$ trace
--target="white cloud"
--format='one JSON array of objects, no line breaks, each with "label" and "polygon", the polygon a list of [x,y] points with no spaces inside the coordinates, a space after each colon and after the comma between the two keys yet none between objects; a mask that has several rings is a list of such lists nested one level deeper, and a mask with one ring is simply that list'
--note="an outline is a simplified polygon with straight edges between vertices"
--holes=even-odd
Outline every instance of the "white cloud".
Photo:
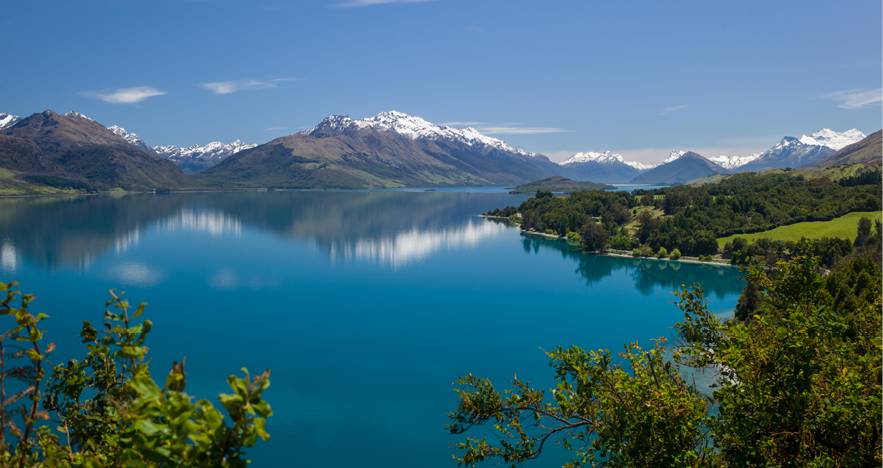
[{"label": "white cloud", "polygon": [[384,4],[399,3],[417,3],[431,1],[435,0],[352,0],[347,2],[339,4],[333,5],[334,7],[343,8],[357,8]]},{"label": "white cloud", "polygon": [[167,94],[166,92],[158,90],[154,88],[145,86],[140,87],[126,88],[120,88],[113,91],[81,92],[80,94],[85,97],[99,99],[109,103],[118,104],[132,104],[140,102],[150,97]]},{"label": "white cloud", "polygon": [[220,82],[216,82],[200,84],[199,86],[209,90],[216,94],[227,94],[239,91],[260,89],[275,88],[278,82],[285,81],[295,81],[295,79],[289,78],[281,78],[279,79],[260,80],[254,79],[249,79]]},{"label": "white cloud", "polygon": [[663,109],[661,114],[664,114],[689,107],[689,104],[684,104],[686,105],[681,105],[668,107],[664,109]]},{"label": "white cloud", "polygon": [[860,109],[875,106],[880,106],[883,101],[883,88],[879,88],[870,90],[859,88],[849,90],[839,91],[824,96],[825,98],[838,101],[843,101],[837,106],[846,109]]},{"label": "white cloud", "polygon": [[516,127],[506,126],[492,127],[480,127],[476,128],[479,132],[487,134],[531,134],[552,133],[567,132],[567,130],[549,127]]},{"label": "white cloud", "polygon": [[285,129],[288,127],[270,127],[272,128],[266,128],[262,130],[264,131],[272,131]]}]

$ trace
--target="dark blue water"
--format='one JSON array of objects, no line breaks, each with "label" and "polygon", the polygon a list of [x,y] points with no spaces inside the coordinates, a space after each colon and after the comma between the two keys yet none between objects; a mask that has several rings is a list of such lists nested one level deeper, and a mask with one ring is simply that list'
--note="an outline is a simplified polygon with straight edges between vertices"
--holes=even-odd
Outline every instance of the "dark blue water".
[{"label": "dark blue water", "polygon": [[[132,302],[149,302],[146,316],[156,325],[148,340],[154,376],[164,376],[172,361],[187,355],[188,393],[217,403],[217,394],[228,391],[224,378],[245,366],[255,374],[271,367],[272,387],[264,394],[276,412],[267,425],[272,439],[250,450],[254,466],[365,467],[454,467],[452,437],[442,430],[457,402],[451,384],[460,375],[474,373],[502,386],[515,373],[541,387],[553,385],[544,351],[559,345],[620,350],[623,344],[671,334],[670,326],[682,317],[670,293],[681,284],[699,282],[708,290],[712,310],[731,312],[741,289],[738,272],[730,268],[584,255],[565,242],[525,236],[505,224],[474,216],[488,209],[520,204],[526,197],[488,192],[289,192],[144,195],[0,200],[0,259],[3,281],[20,280],[25,292],[38,294],[31,311],[48,313],[46,340],[57,343],[55,363],[85,354],[76,336],[84,319],[100,323],[108,288],[124,289]],[[542,466],[559,466],[565,454],[552,449]],[[479,429],[474,436],[490,435]]]}]

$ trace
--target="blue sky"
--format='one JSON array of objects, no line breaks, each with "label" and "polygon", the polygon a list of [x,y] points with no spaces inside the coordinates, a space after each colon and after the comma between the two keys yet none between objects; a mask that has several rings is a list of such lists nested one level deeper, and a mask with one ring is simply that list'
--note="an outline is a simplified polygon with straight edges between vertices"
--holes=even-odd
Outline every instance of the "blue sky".
[{"label": "blue sky", "polygon": [[107,125],[121,125],[150,144],[188,146],[212,141],[262,143],[312,126],[331,113],[359,118],[394,109],[435,122],[468,124],[509,143],[559,159],[578,151],[616,151],[631,159],[655,163],[674,149],[694,150],[706,156],[748,154],[769,148],[785,135],[798,136],[826,127],[839,131],[856,128],[869,135],[883,127],[881,115],[881,1],[722,2],[694,1],[645,2],[436,0],[432,1],[326,0],[287,2],[272,0],[88,0],[7,2],[0,23],[5,44],[0,75],[0,111],[25,116],[48,108],[61,113],[75,110]]}]

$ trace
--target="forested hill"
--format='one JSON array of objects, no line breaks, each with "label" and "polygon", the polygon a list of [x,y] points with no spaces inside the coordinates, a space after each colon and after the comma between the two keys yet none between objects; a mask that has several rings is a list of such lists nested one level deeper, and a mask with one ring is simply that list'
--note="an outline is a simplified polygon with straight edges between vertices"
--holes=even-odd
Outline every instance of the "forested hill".
[{"label": "forested hill", "polygon": [[[488,215],[510,215],[520,211],[523,217],[522,230],[550,231],[563,235],[571,231],[596,235],[599,229],[586,230],[586,226],[592,224],[592,217],[601,217],[602,237],[609,236],[609,245],[619,249],[631,249],[641,245],[648,245],[655,250],[663,246],[669,251],[676,248],[686,255],[714,254],[718,248],[716,238],[741,233],[762,232],[779,226],[805,221],[829,220],[853,211],[876,211],[881,209],[881,182],[879,176],[855,186],[844,186],[825,179],[806,180],[802,177],[785,174],[758,175],[751,173],[741,173],[726,179],[715,185],[670,187],[633,195],[623,192],[577,192],[568,198],[546,197],[528,199],[519,206],[488,211]],[[642,205],[658,205],[665,216],[655,217],[638,207]],[[637,220],[638,229],[631,231],[622,227]]]}]

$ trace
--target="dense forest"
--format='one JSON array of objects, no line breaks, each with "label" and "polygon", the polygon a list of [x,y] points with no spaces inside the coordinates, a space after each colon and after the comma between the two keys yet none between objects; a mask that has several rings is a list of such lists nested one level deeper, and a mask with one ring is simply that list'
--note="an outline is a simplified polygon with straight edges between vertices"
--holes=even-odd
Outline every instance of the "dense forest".
[{"label": "dense forest", "polygon": [[[645,244],[655,251],[661,248],[671,251],[675,249],[686,255],[715,254],[719,248],[715,238],[766,231],[780,226],[806,221],[827,221],[853,211],[875,211],[881,209],[881,177],[858,177],[844,185],[836,184],[827,179],[807,179],[785,173],[762,175],[744,173],[733,176],[713,185],[669,187],[646,191],[638,190],[633,195],[626,192],[577,192],[567,198],[555,197],[545,191],[517,206],[487,211],[488,216],[507,216],[520,213],[522,229],[566,235],[571,232],[578,233],[589,250],[602,250],[607,246],[618,249],[631,249]],[[663,211],[664,216],[654,217],[649,211],[636,209],[640,206],[651,206]],[[637,220],[637,229],[630,232],[622,227]]]}]

